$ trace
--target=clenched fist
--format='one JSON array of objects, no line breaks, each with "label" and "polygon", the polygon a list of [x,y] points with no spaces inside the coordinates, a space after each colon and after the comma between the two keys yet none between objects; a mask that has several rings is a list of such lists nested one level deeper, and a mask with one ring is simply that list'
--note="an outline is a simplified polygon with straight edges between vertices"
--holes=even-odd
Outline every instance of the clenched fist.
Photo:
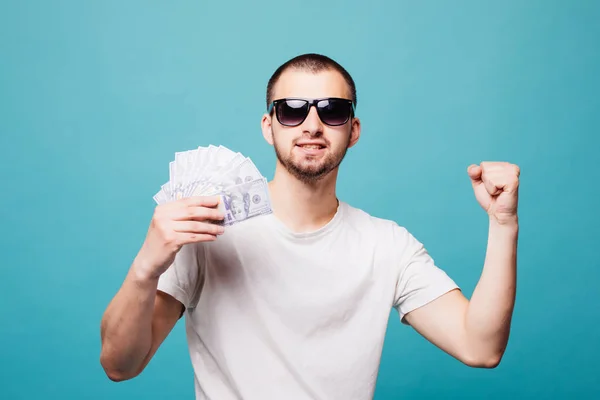
[{"label": "clenched fist", "polygon": [[211,222],[223,220],[224,216],[223,212],[217,209],[219,202],[219,196],[214,197],[191,197],[159,205],[156,208],[148,230],[146,238],[136,258],[136,274],[145,279],[156,279],[169,268],[182,246],[189,243],[213,241],[224,232],[224,228]]},{"label": "clenched fist", "polygon": [[499,223],[503,224],[508,223],[513,223],[517,221],[518,196],[520,169],[517,165],[505,162],[483,162],[479,165],[473,165],[469,166],[468,171],[477,201],[488,214],[492,218]]}]

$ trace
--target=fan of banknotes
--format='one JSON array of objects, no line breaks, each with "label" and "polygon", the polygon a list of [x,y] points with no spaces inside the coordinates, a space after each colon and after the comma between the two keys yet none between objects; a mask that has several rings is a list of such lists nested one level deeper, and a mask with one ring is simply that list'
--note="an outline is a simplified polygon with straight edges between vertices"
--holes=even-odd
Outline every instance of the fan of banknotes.
[{"label": "fan of banknotes", "polygon": [[221,196],[222,200],[219,206],[226,216],[220,223],[229,226],[256,216],[272,213],[268,190],[267,181],[261,174],[250,158],[246,157],[223,146],[210,145],[207,147],[200,147],[196,149],[175,153],[175,159],[169,163],[169,181],[161,186],[161,190],[153,197],[156,203],[161,204],[193,196]]}]

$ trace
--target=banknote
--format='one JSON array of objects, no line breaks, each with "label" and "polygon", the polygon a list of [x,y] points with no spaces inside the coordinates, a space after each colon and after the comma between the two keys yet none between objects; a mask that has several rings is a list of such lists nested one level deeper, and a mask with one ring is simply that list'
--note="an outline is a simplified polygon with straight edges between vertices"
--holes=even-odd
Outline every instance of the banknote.
[{"label": "banknote", "polygon": [[221,194],[222,201],[220,202],[219,207],[224,213],[225,217],[221,224],[228,226],[259,216],[272,213],[268,190],[267,179],[261,178],[255,180],[232,186],[224,189]]},{"label": "banknote", "polygon": [[241,184],[241,183],[250,182],[262,178],[261,174],[250,158],[244,158],[242,162],[234,165],[230,168],[225,168],[221,171],[217,172],[204,183],[196,188],[192,195],[212,195],[219,192],[228,187]]},{"label": "banknote", "polygon": [[[217,184],[221,179],[221,177],[226,176],[229,171],[234,171],[236,167],[243,163],[245,161],[245,157],[239,153],[232,156],[224,165],[214,167],[204,171],[202,175],[195,178],[190,184],[186,190],[186,194],[189,196],[196,196],[203,195],[206,193],[214,191],[213,187],[217,186]],[[226,186],[230,186],[228,183]]]},{"label": "banknote", "polygon": [[169,163],[169,181],[163,184],[160,189],[153,197],[154,201],[158,204],[169,202],[192,196],[209,196],[218,195],[222,197],[221,207],[227,216],[222,224],[229,226],[246,220],[255,216],[264,215],[272,212],[269,196],[267,181],[262,175],[251,159],[238,152],[233,151],[222,145],[218,146],[212,144],[208,146],[199,146],[198,148],[175,153],[174,160]]}]

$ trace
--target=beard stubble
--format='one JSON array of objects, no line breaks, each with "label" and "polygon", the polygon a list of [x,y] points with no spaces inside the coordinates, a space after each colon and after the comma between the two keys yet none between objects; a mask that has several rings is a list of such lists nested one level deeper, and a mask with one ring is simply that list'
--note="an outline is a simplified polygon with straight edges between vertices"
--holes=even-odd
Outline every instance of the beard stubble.
[{"label": "beard stubble", "polygon": [[338,150],[334,152],[328,152],[325,157],[319,160],[311,160],[308,162],[305,160],[296,160],[292,153],[295,147],[295,145],[287,156],[282,153],[273,134],[273,145],[277,159],[288,172],[303,183],[309,184],[317,182],[339,166],[347,153],[350,141],[350,134],[348,134],[346,143]]}]

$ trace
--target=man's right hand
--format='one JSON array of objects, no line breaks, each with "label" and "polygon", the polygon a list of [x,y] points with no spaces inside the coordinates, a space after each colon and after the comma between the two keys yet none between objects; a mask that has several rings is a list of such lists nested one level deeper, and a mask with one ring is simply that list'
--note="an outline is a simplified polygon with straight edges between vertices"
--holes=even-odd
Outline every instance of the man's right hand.
[{"label": "man's right hand", "polygon": [[224,219],[224,214],[217,209],[220,199],[219,195],[212,197],[191,197],[159,205],[156,208],[148,230],[146,238],[137,256],[134,264],[138,278],[147,279],[158,279],[171,265],[182,246],[189,243],[213,241],[224,232],[224,227],[215,224],[210,221],[220,221]]}]

